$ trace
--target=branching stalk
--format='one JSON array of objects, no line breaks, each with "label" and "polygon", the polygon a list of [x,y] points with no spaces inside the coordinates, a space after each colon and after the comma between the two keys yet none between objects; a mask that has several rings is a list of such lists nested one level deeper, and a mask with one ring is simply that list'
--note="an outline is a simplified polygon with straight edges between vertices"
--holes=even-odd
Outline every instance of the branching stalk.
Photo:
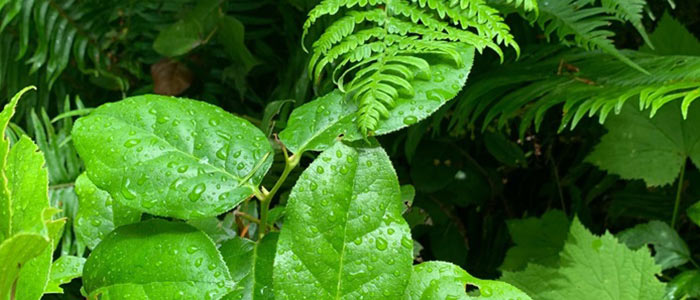
[{"label": "branching stalk", "polygon": [[279,189],[286,180],[288,176],[294,168],[298,165],[301,155],[297,154],[290,156],[289,155],[286,148],[282,144],[282,150],[284,155],[285,161],[285,167],[282,173],[273,187],[269,192],[263,192],[264,196],[262,198],[258,197],[260,200],[260,227],[258,231],[258,235],[259,241],[263,237],[267,230],[267,225],[268,213],[270,208],[270,204],[273,198]]}]

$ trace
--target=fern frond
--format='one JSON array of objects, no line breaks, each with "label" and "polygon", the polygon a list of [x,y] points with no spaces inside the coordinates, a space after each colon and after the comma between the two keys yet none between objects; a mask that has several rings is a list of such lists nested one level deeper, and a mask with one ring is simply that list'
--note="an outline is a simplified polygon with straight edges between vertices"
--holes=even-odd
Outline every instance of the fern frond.
[{"label": "fern frond", "polygon": [[594,1],[568,0],[552,0],[544,2],[539,8],[541,12],[536,22],[548,37],[554,32],[564,44],[578,46],[588,50],[600,49],[614,56],[631,67],[648,74],[646,70],[617,50],[611,38],[615,35],[612,31],[606,29],[612,21],[630,21],[640,32],[644,32],[641,23],[641,9],[647,1],[643,0],[610,0],[602,1],[603,7],[591,5]]},{"label": "fern frond", "polygon": [[450,121],[450,128],[458,131],[474,125],[477,120],[483,118],[484,128],[498,118],[498,126],[505,126],[512,118],[520,118],[520,134],[524,134],[533,123],[538,130],[547,110],[562,104],[562,117],[560,131],[569,126],[573,129],[584,116],[597,116],[601,124],[611,112],[617,113],[628,100],[639,100],[640,109],[651,108],[652,117],[659,108],[673,102],[681,106],[684,117],[690,104],[700,97],[700,57],[684,56],[660,56],[625,50],[623,54],[637,62],[642,67],[650,71],[653,75],[643,74],[629,68],[613,56],[602,52],[561,51],[545,48],[528,54],[526,58],[472,79],[465,90],[467,91],[455,108],[455,118]]},{"label": "fern frond", "polygon": [[646,5],[646,0],[601,0],[601,6],[610,14],[615,15],[618,19],[626,21],[633,25],[644,40],[646,44],[653,48],[653,46],[642,23],[643,13],[644,8]]},{"label": "fern frond", "polygon": [[417,73],[430,74],[430,64],[421,56],[430,55],[446,58],[458,65],[462,63],[460,54],[453,43],[462,43],[474,46],[479,51],[488,48],[494,50],[502,59],[503,55],[500,45],[511,47],[519,54],[519,48],[503,19],[494,8],[488,6],[485,0],[325,0],[311,10],[304,26],[305,37],[312,25],[325,16],[339,16],[312,44],[312,56],[308,67],[310,75],[318,81],[326,69],[331,69],[332,79],[340,89],[351,93],[359,108],[358,125],[365,134],[371,134],[382,117],[386,115],[398,96],[411,92],[412,87],[411,80],[424,78]]}]

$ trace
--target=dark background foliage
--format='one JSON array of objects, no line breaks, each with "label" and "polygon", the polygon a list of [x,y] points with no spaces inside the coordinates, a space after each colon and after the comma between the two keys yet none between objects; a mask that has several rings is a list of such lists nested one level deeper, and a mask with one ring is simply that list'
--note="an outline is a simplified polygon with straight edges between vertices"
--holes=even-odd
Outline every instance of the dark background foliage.
[{"label": "dark background foliage", "polygon": [[[48,153],[53,201],[69,207],[72,200],[59,191],[71,184],[80,172],[80,163],[66,138],[71,126],[68,118],[51,124],[48,120],[75,108],[93,107],[128,96],[156,92],[207,101],[259,124],[269,124],[272,133],[282,130],[292,109],[328,91],[331,84],[326,80],[314,87],[306,68],[309,57],[301,48],[301,29],[307,13],[317,0],[227,0],[208,14],[234,17],[244,26],[246,55],[238,44],[228,48],[222,28],[211,29],[199,40],[201,44],[185,54],[168,58],[154,49],[154,42],[159,32],[174,22],[185,19],[198,1],[56,1],[37,1],[36,5],[47,4],[57,12],[59,20],[76,38],[61,70],[61,62],[51,63],[60,46],[50,45],[48,61],[33,72],[26,62],[43,43],[41,39],[28,39],[26,55],[16,59],[25,30],[34,38],[38,26],[24,25],[20,18],[10,22],[0,35],[0,98],[5,99],[28,84],[38,85],[39,90],[20,103],[16,130],[25,130],[38,139],[48,141],[41,149]],[[446,107],[430,118],[406,130],[381,137],[380,141],[391,157],[402,184],[413,184],[417,192],[409,218],[414,237],[422,246],[418,259],[451,261],[479,278],[497,278],[506,251],[512,244],[506,225],[508,219],[539,216],[547,210],[558,209],[579,217],[593,232],[600,233],[607,229],[614,233],[649,220],[670,220],[677,188],[675,184],[647,189],[644,182],[622,180],[584,161],[605,130],[594,118],[584,118],[574,130],[557,131],[562,116],[548,113],[537,132],[529,128],[521,138],[515,120],[501,127],[494,123],[471,123],[467,126],[450,126],[450,120],[458,117],[454,104]],[[676,0],[672,10],[666,0],[649,1],[650,13],[657,17],[643,19],[647,32],[653,32],[661,16],[667,12],[700,38],[700,3],[696,0]],[[548,43],[543,33],[512,13],[507,19],[521,48],[538,47]],[[696,202],[700,194],[700,172],[689,164],[682,188],[681,211]],[[644,42],[632,25],[611,25],[617,48],[639,49]],[[700,261],[700,228],[682,215],[677,230]],[[487,52],[477,57],[470,79],[498,67],[498,57]],[[78,282],[67,289],[67,297],[80,297]],[[85,54],[78,52],[80,37],[87,41]],[[64,238],[63,252],[76,251]],[[286,190],[294,183],[297,171],[287,183]],[[89,59],[92,54],[100,57],[96,62]],[[60,40],[55,36],[46,40],[52,42]],[[44,137],[51,130],[58,135]],[[272,168],[283,169],[282,162]]]}]

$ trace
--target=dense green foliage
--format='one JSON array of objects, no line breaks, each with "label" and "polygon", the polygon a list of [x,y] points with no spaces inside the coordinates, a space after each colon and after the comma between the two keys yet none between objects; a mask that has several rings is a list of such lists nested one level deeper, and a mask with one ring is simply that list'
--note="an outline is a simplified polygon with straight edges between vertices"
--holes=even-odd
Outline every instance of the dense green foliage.
[{"label": "dense green foliage", "polygon": [[700,103],[700,4],[695,0],[150,0],[146,1],[0,0],[0,97],[5,105],[0,119],[0,299],[604,299],[615,300],[700,299]]}]

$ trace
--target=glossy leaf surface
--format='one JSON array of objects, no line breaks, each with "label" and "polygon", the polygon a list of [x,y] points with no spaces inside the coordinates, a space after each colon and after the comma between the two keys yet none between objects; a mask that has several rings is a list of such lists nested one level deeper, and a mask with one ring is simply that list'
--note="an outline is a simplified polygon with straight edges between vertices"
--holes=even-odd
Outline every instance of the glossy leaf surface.
[{"label": "glossy leaf surface", "polygon": [[76,179],[75,185],[75,189],[79,199],[79,205],[75,220],[74,229],[77,237],[83,241],[88,248],[94,249],[105,236],[117,227],[139,221],[141,213],[118,202],[113,201],[112,197],[105,191],[101,190],[91,182],[87,175],[83,174]]},{"label": "glossy leaf surface", "polygon": [[138,298],[159,299],[191,299],[198,298],[218,299],[232,290],[233,284],[229,271],[212,241],[205,234],[193,227],[183,223],[154,219],[120,227],[107,236],[92,252],[84,266],[83,281],[86,292],[93,297],[99,295],[107,299],[134,299]]},{"label": "glossy leaf surface", "polygon": [[62,256],[55,261],[54,261],[51,268],[50,279],[46,291],[56,293],[62,293],[63,291],[60,285],[68,283],[74,279],[82,276],[83,268],[86,259],[82,257],[72,256]]},{"label": "glossy leaf surface", "polygon": [[259,299],[274,299],[272,270],[279,233],[269,233],[260,242],[256,242],[243,238],[238,237],[228,241],[221,246],[220,251],[228,267],[231,272],[232,280],[236,283],[235,290],[224,297],[223,299],[242,299],[246,300]]},{"label": "glossy leaf surface", "polygon": [[274,287],[276,299],[345,299],[374,298],[395,299],[401,297],[410,276],[413,244],[408,226],[401,216],[402,204],[400,190],[396,174],[386,153],[379,146],[350,146],[338,142],[319,156],[302,174],[293,189],[286,208],[285,220],[280,235],[274,267]]},{"label": "glossy leaf surface", "polygon": [[[458,266],[451,263],[439,261],[431,261],[422,263],[413,267],[413,272],[405,293],[405,299],[415,300],[422,299],[516,299],[527,300],[531,299],[528,295],[509,284],[498,281],[476,279]],[[471,296],[466,293],[467,286],[477,287],[479,292]]]},{"label": "glossy leaf surface", "polygon": [[147,95],[128,98],[116,103],[105,104],[96,109],[88,116],[79,119],[73,131],[73,138],[78,151],[85,162],[88,176],[100,189],[107,190],[117,202],[150,214],[188,219],[217,215],[229,210],[245,199],[251,196],[272,163],[271,148],[264,134],[247,121],[229,114],[217,107],[198,101],[154,95]]},{"label": "glossy leaf surface", "polygon": [[[331,146],[341,133],[344,139],[352,141],[365,138],[356,124],[357,112],[357,105],[342,92],[336,90],[295,109],[290,116],[287,128],[280,133],[280,138],[292,152],[298,153],[310,150],[321,151]],[[412,80],[411,84],[415,92],[413,96],[396,99],[396,105],[389,110],[389,114],[387,118],[380,119],[374,135],[381,135],[393,132],[414,124],[428,117],[448,101],[454,98],[463,86],[471,69],[475,50],[471,47],[462,47],[461,52],[463,65],[459,67],[448,61],[435,60],[430,67],[432,72],[430,80]]]}]

